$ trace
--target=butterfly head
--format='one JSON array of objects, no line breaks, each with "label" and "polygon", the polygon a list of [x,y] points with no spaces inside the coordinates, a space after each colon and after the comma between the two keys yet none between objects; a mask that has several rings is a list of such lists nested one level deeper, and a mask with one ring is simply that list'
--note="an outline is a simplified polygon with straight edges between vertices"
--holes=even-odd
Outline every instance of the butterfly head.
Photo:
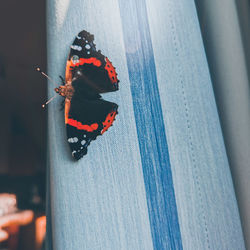
[{"label": "butterfly head", "polygon": [[57,93],[63,97],[67,98],[67,99],[71,100],[72,97],[74,93],[74,89],[72,85],[71,84],[67,84],[63,86],[64,85],[62,85],[54,89],[56,93]]},{"label": "butterfly head", "polygon": [[57,93],[62,96],[65,96],[64,86],[60,86],[54,89],[56,93]]}]

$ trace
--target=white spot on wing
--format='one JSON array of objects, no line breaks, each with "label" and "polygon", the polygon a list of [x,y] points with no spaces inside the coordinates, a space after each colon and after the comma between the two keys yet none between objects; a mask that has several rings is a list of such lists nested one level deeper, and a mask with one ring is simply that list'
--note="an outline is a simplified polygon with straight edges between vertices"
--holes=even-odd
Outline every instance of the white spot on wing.
[{"label": "white spot on wing", "polygon": [[69,138],[68,141],[70,143],[74,143],[78,142],[78,138],[76,137],[72,138]]},{"label": "white spot on wing", "polygon": [[86,141],[84,140],[82,140],[81,143],[81,145],[84,145]]},{"label": "white spot on wing", "polygon": [[74,50],[81,51],[82,49],[82,47],[77,45],[71,45],[71,48]]}]

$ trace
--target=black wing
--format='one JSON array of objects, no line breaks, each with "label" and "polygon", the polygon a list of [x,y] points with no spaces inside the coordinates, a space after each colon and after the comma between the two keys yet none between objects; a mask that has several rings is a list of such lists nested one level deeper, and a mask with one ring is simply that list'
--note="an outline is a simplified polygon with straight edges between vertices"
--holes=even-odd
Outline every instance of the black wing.
[{"label": "black wing", "polygon": [[67,67],[70,67],[71,74],[72,80],[83,79],[83,83],[87,84],[99,93],[111,92],[118,90],[118,83],[117,74],[115,69],[109,59],[103,55],[102,56],[101,50],[97,51],[94,42],[94,36],[84,30],[79,33],[72,44],[68,60]]},{"label": "black wing", "polygon": [[78,80],[77,80],[72,83],[75,90],[75,92],[71,100],[70,105],[68,116],[66,119],[66,126],[68,142],[69,142],[73,157],[78,160],[87,153],[87,148],[92,140],[95,140],[97,136],[103,134],[112,124],[117,114],[118,105],[114,103],[103,100],[100,95],[84,84]]}]

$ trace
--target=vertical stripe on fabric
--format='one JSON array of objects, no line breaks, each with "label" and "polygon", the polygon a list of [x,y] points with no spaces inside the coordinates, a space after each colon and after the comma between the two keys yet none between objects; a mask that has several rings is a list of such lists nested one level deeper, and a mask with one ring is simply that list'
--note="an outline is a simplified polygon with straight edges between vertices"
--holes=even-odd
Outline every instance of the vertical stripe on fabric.
[{"label": "vertical stripe on fabric", "polygon": [[182,244],[175,197],[172,176],[167,143],[157,80],[155,64],[149,27],[147,14],[146,5],[144,0],[126,0],[128,1],[119,0],[120,13],[121,17],[129,76],[131,85],[131,89],[139,143],[147,198],[153,243],[155,249],[182,249]]}]

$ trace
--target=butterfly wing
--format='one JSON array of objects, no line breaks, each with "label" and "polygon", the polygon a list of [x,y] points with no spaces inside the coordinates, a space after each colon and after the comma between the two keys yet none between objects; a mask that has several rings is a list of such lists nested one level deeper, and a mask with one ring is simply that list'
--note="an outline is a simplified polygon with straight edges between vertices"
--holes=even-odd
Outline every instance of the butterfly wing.
[{"label": "butterfly wing", "polygon": [[74,158],[78,160],[87,153],[87,149],[92,140],[95,140],[98,135],[102,135],[112,124],[117,114],[118,105],[114,103],[103,100],[100,95],[102,93],[110,92],[118,90],[118,83],[117,74],[114,67],[107,57],[102,55],[101,51],[97,51],[94,42],[94,36],[86,31],[81,31],[76,37],[71,47],[66,67],[65,78],[66,84],[72,84],[74,91],[74,93],[71,99],[67,98],[65,100],[65,119],[68,141]]},{"label": "butterfly wing", "polygon": [[95,140],[98,135],[102,135],[112,124],[117,114],[118,105],[114,103],[106,101],[101,98],[98,93],[90,93],[88,87],[79,80],[75,80],[72,84],[75,90],[75,92],[71,100],[72,101],[66,100],[65,107],[65,119],[67,134],[68,141],[72,152],[73,157],[78,160],[87,153],[87,148],[92,140]]},{"label": "butterfly wing", "polygon": [[118,80],[116,71],[114,67],[107,57],[102,55],[101,51],[97,51],[94,42],[94,36],[87,32],[88,31],[82,30],[76,37],[72,45],[67,62],[66,69],[66,77],[65,75],[66,82],[70,82],[75,79],[83,79],[83,83],[87,84],[92,87],[95,91],[99,93],[103,93],[110,92],[118,90]]}]

